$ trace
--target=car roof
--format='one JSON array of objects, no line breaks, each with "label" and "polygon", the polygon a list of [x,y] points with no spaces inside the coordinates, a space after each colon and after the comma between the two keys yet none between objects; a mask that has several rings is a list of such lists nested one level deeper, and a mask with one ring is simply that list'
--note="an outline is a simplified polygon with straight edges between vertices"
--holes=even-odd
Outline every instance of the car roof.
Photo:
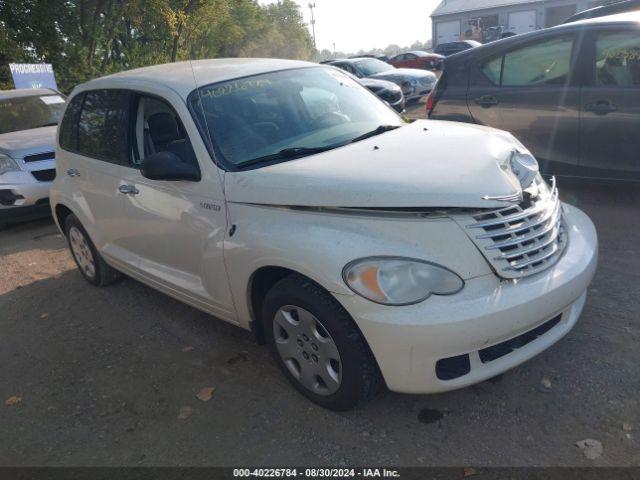
[{"label": "car roof", "polygon": [[640,9],[640,0],[623,0],[617,2],[588,9],[577,13],[566,19],[563,23],[570,23],[582,19],[599,17],[636,10],[636,9]]},{"label": "car roof", "polygon": [[161,85],[169,87],[185,99],[196,87],[214,83],[276,71],[309,67],[320,67],[317,63],[289,60],[258,58],[224,58],[177,62],[140,68],[121,72],[89,81],[77,87],[73,92],[102,88],[113,88],[137,85]]},{"label": "car roof", "polygon": [[29,88],[25,88],[23,89],[0,90],[0,99],[4,100],[5,99],[24,97],[31,96],[42,96],[46,95],[57,94],[56,90],[45,88],[39,88],[35,89]]},{"label": "car roof", "polygon": [[336,62],[353,63],[359,63],[364,61],[379,60],[378,58],[372,57],[356,57],[352,58],[336,60]]}]

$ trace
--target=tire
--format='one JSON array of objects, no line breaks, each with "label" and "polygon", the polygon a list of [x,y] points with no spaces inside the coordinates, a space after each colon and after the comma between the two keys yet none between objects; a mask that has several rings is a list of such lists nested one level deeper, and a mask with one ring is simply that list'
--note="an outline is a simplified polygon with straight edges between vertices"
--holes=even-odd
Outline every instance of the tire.
[{"label": "tire", "polygon": [[292,274],[277,282],[267,294],[263,303],[262,314],[265,335],[277,363],[284,374],[297,390],[313,402],[325,408],[336,411],[350,410],[367,402],[375,396],[382,381],[377,365],[363,336],[346,310],[325,290],[314,282],[300,275]]},{"label": "tire", "polygon": [[102,287],[109,285],[117,281],[122,276],[119,272],[108,265],[97,251],[94,245],[86,231],[75,215],[71,214],[67,216],[65,223],[65,231],[68,244],[75,262],[82,275],[86,281],[95,286]]}]

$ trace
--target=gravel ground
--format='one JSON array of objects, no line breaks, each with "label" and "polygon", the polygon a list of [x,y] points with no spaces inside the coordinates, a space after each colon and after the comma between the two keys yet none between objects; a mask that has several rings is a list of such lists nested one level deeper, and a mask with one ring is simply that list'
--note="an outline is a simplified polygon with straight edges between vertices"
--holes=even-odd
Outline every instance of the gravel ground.
[{"label": "gravel ground", "polygon": [[[581,320],[569,335],[538,357],[496,379],[466,389],[438,395],[414,396],[385,392],[363,409],[338,415],[310,404],[288,385],[271,360],[265,347],[257,346],[249,333],[214,319],[128,278],[105,290],[89,286],[75,269],[63,240],[49,219],[20,225],[0,231],[0,444],[0,465],[274,465],[368,465],[581,466],[640,465],[640,358],[639,339],[640,258],[639,187],[560,182],[566,200],[588,211],[598,228],[601,243],[600,264]],[[594,438],[603,445],[602,454],[590,460],[575,442]],[[206,387],[215,387],[211,400],[201,401],[196,395]]]}]

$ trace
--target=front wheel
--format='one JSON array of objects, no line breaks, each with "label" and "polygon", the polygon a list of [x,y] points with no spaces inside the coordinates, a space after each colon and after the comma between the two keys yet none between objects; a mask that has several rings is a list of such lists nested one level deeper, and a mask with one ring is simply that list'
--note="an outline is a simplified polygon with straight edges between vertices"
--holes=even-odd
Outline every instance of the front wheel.
[{"label": "front wheel", "polygon": [[371,399],[377,392],[381,379],[376,363],[362,335],[350,316],[332,296],[318,285],[305,277],[294,274],[281,280],[268,292],[263,305],[263,319],[266,336],[278,365],[295,388],[312,401],[326,408],[338,411],[349,410]]}]

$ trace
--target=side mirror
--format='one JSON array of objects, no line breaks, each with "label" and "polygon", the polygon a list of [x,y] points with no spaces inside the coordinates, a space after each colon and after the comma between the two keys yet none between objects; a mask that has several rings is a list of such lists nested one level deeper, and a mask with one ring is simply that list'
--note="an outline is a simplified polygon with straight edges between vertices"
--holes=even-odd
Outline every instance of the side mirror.
[{"label": "side mirror", "polygon": [[144,158],[141,164],[141,174],[146,178],[154,180],[158,180],[175,181],[179,180],[190,181],[199,181],[202,177],[198,166],[185,163],[175,154],[171,152],[164,151],[152,154]]}]

